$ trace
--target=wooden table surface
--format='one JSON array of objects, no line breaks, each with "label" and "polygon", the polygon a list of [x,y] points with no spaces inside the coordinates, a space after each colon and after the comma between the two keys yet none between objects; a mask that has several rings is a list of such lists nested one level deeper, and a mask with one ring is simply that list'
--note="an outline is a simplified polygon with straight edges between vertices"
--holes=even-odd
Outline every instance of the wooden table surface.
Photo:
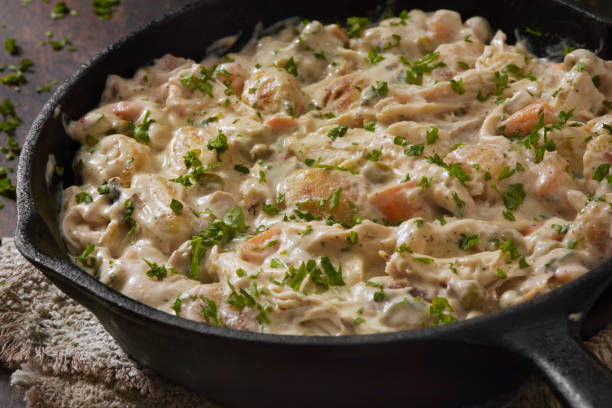
[{"label": "wooden table surface", "polygon": [[[37,93],[35,88],[56,80],[58,84],[53,86],[51,92],[80,66],[107,46],[138,27],[170,10],[192,2],[192,0],[123,0],[115,10],[110,20],[100,20],[93,12],[92,2],[87,0],[65,0],[68,7],[77,11],[79,15],[68,15],[61,19],[51,19],[51,11],[57,1],[51,0],[47,4],[40,0],[32,0],[29,4],[23,5],[23,0],[0,0],[0,65],[18,64],[21,59],[28,58],[33,62],[32,69],[25,74],[28,83],[21,86],[19,90],[0,84],[0,102],[7,98],[15,104],[18,116],[22,122],[15,134],[22,145],[31,124],[41,107],[50,96],[50,92]],[[0,366],[0,406],[7,408],[25,407],[21,397],[9,386],[10,370]],[[0,203],[4,203],[4,208],[0,210],[0,237],[12,236],[15,230],[16,212],[15,201],[0,196]],[[54,51],[49,44],[41,46],[41,42],[48,40],[47,32],[53,33],[52,40],[61,41],[66,35],[76,50],[70,51],[68,45],[59,51]],[[21,51],[19,55],[11,56],[4,48],[4,41],[9,38],[15,38]],[[9,165],[17,171],[17,160],[6,162],[0,153],[0,165],[6,169]],[[6,134],[0,133],[0,146],[6,145]],[[15,172],[9,176],[15,181]],[[0,76],[8,74],[6,68]]]},{"label": "wooden table surface", "polygon": [[[44,103],[50,96],[49,92],[36,93],[36,87],[56,81],[52,88],[51,92],[82,64],[110,44],[134,29],[172,9],[190,3],[191,0],[123,0],[119,7],[115,8],[111,20],[102,20],[93,14],[92,1],[80,0],[65,0],[68,7],[77,11],[78,15],[68,15],[61,19],[51,19],[51,11],[57,1],[25,0],[0,0],[0,65],[17,64],[22,58],[32,59],[33,68],[25,74],[28,82],[18,89],[0,84],[0,102],[8,97],[15,105],[22,123],[15,133],[21,145],[24,140],[31,123]],[[25,406],[20,397],[8,386],[11,371],[0,366],[0,405],[8,408]],[[16,210],[14,201],[0,196],[0,203],[4,203],[4,208],[0,210],[0,236],[12,236],[15,230]],[[70,43],[58,52],[48,44],[41,46],[41,42],[49,40],[46,33],[53,33],[52,40],[62,40],[66,35]],[[583,0],[588,4],[612,15],[612,2],[605,0]],[[12,56],[3,49],[4,41],[9,38],[16,38],[20,51],[20,55]],[[610,301],[605,303],[595,320],[603,322],[612,312]],[[17,169],[17,160],[7,162],[0,156],[0,167]],[[0,134],[0,145],[6,145],[6,134]],[[609,290],[605,298],[612,299],[612,294]],[[15,173],[10,173],[11,180],[15,180]],[[74,51],[69,50],[70,45],[75,47]],[[6,75],[7,69],[0,75]]]}]

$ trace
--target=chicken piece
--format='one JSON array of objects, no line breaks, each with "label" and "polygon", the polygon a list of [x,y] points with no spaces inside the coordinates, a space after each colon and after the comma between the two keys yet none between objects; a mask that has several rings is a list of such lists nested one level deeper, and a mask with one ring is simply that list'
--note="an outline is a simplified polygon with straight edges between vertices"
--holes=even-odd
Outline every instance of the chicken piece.
[{"label": "chicken piece", "polygon": [[365,201],[366,184],[361,177],[347,172],[316,168],[308,168],[294,171],[287,179],[285,184],[287,204],[309,212],[314,215],[324,218],[330,215],[337,221],[350,224],[354,215],[362,209]]},{"label": "chicken piece", "polygon": [[537,125],[542,115],[544,125],[545,124],[555,123],[556,119],[549,105],[545,102],[540,100],[532,103],[514,113],[504,121],[504,135],[509,136],[513,135],[518,131],[520,136],[524,136],[533,130]]},{"label": "chicken piece", "polygon": [[146,145],[139,143],[135,140],[124,135],[116,134],[102,138],[99,143],[99,149],[92,152],[88,150],[81,149],[77,155],[75,162],[76,164],[82,160],[85,164],[81,173],[84,181],[97,186],[114,177],[119,177],[124,187],[129,187],[133,176],[137,173],[149,173],[154,172],[153,159],[150,149]]},{"label": "chicken piece", "polygon": [[217,79],[231,89],[233,94],[240,95],[243,90],[245,81],[248,75],[239,63],[232,62],[219,65],[216,70],[217,74]]},{"label": "chicken piece", "polygon": [[422,193],[421,188],[417,186],[416,179],[381,191],[375,192],[370,195],[370,202],[382,213],[385,218],[393,223],[396,223],[413,218],[420,217],[427,219],[432,219],[432,209]]},{"label": "chicken piece", "polygon": [[248,78],[244,85],[244,90],[242,94],[243,100],[263,114],[272,114],[285,113],[291,116],[298,117],[306,111],[309,103],[308,99],[301,90],[297,79],[292,75],[283,70],[276,68],[265,68]]},{"label": "chicken piece", "polygon": [[364,89],[369,84],[369,80],[352,74],[351,74],[340,77],[333,81],[326,87],[322,102],[322,106],[327,110],[332,111],[337,113],[346,111],[359,101],[361,93],[357,88]]},{"label": "chicken piece", "polygon": [[271,228],[251,238],[243,243],[240,247],[240,257],[244,260],[253,263],[260,264],[269,256],[278,251],[280,247],[281,230],[278,228]]}]

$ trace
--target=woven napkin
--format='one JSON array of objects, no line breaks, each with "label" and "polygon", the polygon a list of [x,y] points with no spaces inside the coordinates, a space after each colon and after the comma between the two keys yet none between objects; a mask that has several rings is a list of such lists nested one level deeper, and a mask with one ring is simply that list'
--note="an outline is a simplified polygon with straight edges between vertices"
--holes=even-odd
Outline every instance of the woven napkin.
[{"label": "woven napkin", "polygon": [[[0,361],[13,371],[11,382],[23,395],[28,407],[153,407],[194,407],[211,408],[216,407],[203,397],[171,384],[130,358],[104,329],[93,314],[60,291],[17,252],[12,239],[3,239],[0,246]],[[537,377],[530,377],[518,391],[478,406],[478,408],[561,407],[551,392]],[[612,367],[612,325],[588,341],[587,345],[608,367]]]}]

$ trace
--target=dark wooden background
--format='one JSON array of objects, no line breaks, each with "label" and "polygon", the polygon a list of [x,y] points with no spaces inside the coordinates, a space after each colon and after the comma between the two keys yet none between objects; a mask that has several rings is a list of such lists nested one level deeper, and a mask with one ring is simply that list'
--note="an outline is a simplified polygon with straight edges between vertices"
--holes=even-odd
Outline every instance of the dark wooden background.
[{"label": "dark wooden background", "polygon": [[[48,5],[41,0],[33,0],[25,6],[21,0],[0,0],[0,65],[17,64],[23,58],[30,58],[33,63],[32,70],[25,75],[29,82],[21,86],[20,90],[0,84],[0,101],[9,98],[16,106],[18,115],[22,122],[16,133],[21,145],[24,140],[30,125],[40,109],[51,93],[37,93],[36,88],[46,83],[57,81],[57,85],[53,86],[52,91],[80,66],[107,46],[138,27],[170,10],[192,2],[192,0],[122,0],[120,6],[116,8],[110,20],[102,20],[93,14],[92,2],[88,0],[64,0],[70,8],[78,11],[78,15],[69,15],[61,19],[53,20],[50,14],[57,0],[50,0]],[[10,370],[0,366],[0,407],[10,408],[25,407],[22,398],[9,386]],[[0,237],[12,236],[15,230],[16,212],[15,201],[0,196],[0,203],[6,205],[0,211]],[[67,45],[62,51],[54,51],[50,45],[40,45],[42,41],[48,40],[45,33],[49,31],[53,33],[53,40],[60,40],[66,35],[77,49],[70,52]],[[16,38],[21,51],[20,55],[11,56],[4,49],[4,43],[7,38]],[[17,160],[6,162],[0,153],[0,167],[12,166],[17,171]],[[0,146],[6,145],[6,134],[0,134]],[[9,176],[15,181],[15,173]],[[7,73],[6,69],[0,76]]]},{"label": "dark wooden background", "polygon": [[[23,121],[16,133],[18,139],[22,144],[31,123],[51,93],[37,93],[36,88],[52,81],[57,81],[52,91],[83,63],[107,46],[129,32],[169,10],[190,3],[192,0],[122,0],[120,6],[116,8],[110,20],[101,20],[93,14],[91,0],[65,0],[70,9],[78,10],[78,15],[69,15],[64,18],[56,20],[51,19],[50,12],[57,1],[50,0],[48,5],[42,0],[23,1],[19,0],[0,0],[0,61],[0,65],[16,64],[23,58],[30,58],[33,62],[33,68],[26,75],[28,82],[17,90],[0,84],[0,101],[8,98],[16,104],[18,116]],[[0,366],[0,407],[24,407],[22,400],[9,386],[10,370]],[[5,206],[0,212],[0,237],[13,235],[15,230],[16,210],[14,201],[0,196],[0,202]],[[53,39],[60,40],[65,36],[69,36],[70,44],[77,48],[72,52],[66,47],[60,51],[55,51],[48,45],[40,45],[42,41],[48,40],[45,33],[50,31],[54,34]],[[584,2],[612,16],[612,0],[585,0]],[[4,41],[11,37],[16,38],[21,51],[19,56],[11,56],[3,49]],[[596,321],[603,322],[610,314],[610,305],[606,303],[607,307],[600,308]],[[0,156],[0,166],[7,167],[11,165],[16,173],[18,160],[7,162]],[[6,142],[6,135],[0,133],[0,145],[4,146]],[[609,290],[604,298],[611,299],[612,295]],[[14,181],[15,172],[9,175]],[[7,74],[6,70],[0,76]]]}]

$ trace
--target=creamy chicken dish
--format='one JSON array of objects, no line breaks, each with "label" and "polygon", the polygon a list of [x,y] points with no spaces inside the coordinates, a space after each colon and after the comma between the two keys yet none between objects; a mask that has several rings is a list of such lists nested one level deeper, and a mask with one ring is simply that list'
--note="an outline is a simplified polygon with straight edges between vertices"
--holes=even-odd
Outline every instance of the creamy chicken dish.
[{"label": "creamy chicken dish", "polygon": [[612,65],[586,50],[569,50],[562,64],[531,56],[522,45],[507,45],[504,32],[491,33],[487,21],[476,16],[463,22],[458,13],[442,9],[431,14],[415,9],[373,24],[365,17],[349,17],[346,27],[311,21],[286,26],[278,34],[255,39],[242,51],[197,62],[167,55],[128,79],[110,75],[99,107],[67,125],[67,133],[81,144],[73,165],[81,184],[65,188],[60,219],[64,238],[76,262],[103,283],[147,305],[194,321],[246,330],[297,335],[340,335],[384,332],[451,323],[515,305],[575,279],[611,257]]}]

